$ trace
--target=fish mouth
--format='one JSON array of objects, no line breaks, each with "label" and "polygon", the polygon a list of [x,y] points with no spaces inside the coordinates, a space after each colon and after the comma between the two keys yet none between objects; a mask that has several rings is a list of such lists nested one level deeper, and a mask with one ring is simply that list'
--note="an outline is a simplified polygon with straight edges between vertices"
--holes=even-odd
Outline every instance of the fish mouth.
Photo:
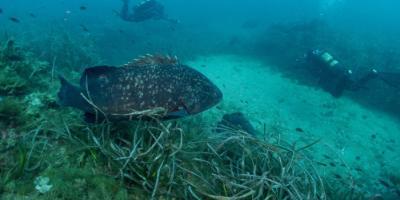
[{"label": "fish mouth", "polygon": [[215,106],[220,103],[223,99],[223,95],[222,91],[218,88],[216,86],[216,89],[213,95],[209,104],[209,106],[207,106],[207,107],[203,109],[203,111],[207,110]]}]

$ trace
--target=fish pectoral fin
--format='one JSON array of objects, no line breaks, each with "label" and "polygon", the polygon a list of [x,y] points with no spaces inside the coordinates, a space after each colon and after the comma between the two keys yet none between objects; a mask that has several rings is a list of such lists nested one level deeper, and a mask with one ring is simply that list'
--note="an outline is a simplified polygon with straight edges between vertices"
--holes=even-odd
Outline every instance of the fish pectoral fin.
[{"label": "fish pectoral fin", "polygon": [[87,124],[88,123],[92,124],[102,122],[105,120],[105,117],[101,115],[96,115],[95,113],[85,112],[84,115],[84,120]]},{"label": "fish pectoral fin", "polygon": [[88,123],[96,123],[96,118],[95,114],[87,112],[85,112],[84,115],[84,121]]},{"label": "fish pectoral fin", "polygon": [[171,112],[168,113],[167,117],[170,118],[177,118],[184,117],[189,115],[189,113],[186,109],[185,107],[181,106],[179,107],[175,110]]}]

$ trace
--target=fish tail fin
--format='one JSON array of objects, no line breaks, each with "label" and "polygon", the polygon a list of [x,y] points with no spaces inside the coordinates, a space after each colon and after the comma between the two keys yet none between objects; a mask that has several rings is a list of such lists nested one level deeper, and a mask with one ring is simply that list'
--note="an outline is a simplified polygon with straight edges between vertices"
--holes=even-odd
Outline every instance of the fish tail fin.
[{"label": "fish tail fin", "polygon": [[81,95],[80,89],[76,86],[73,85],[67,81],[64,77],[60,75],[59,77],[60,79],[61,87],[58,93],[58,99],[59,99],[58,103],[63,106],[69,106],[77,108],[84,110],[87,110],[88,104]]},{"label": "fish tail fin", "polygon": [[380,79],[388,85],[394,88],[399,89],[400,89],[400,73],[382,72],[378,72],[378,75]]}]

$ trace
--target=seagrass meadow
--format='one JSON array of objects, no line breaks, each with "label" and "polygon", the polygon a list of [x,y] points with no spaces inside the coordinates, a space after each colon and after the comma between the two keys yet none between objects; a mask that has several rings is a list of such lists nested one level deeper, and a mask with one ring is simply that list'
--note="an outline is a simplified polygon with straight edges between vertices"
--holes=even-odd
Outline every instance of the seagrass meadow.
[{"label": "seagrass meadow", "polygon": [[[316,172],[311,161],[306,159],[303,154],[307,146],[300,149],[294,149],[284,142],[273,141],[272,137],[267,140],[254,138],[247,133],[226,127],[216,136],[210,116],[198,116],[180,121],[158,121],[156,115],[146,114],[154,117],[154,121],[142,121],[114,123],[88,124],[83,121],[79,112],[66,108],[60,108],[56,102],[56,92],[59,84],[55,79],[50,63],[38,60],[23,48],[18,46],[14,40],[9,39],[2,45],[1,58],[2,73],[1,90],[6,97],[1,102],[1,123],[2,129],[1,152],[1,194],[4,199],[122,199],[162,198],[171,199],[262,198],[269,196],[274,199],[291,198],[326,198],[325,190],[322,179]],[[53,187],[47,194],[35,190],[34,181],[38,177],[48,177]]]}]

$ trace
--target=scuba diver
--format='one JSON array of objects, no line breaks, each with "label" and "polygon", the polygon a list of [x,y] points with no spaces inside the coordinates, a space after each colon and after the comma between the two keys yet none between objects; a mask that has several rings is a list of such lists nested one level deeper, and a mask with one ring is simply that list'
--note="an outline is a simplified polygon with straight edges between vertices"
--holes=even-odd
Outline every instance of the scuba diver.
[{"label": "scuba diver", "polygon": [[174,24],[178,23],[178,20],[168,18],[165,13],[164,10],[164,6],[157,1],[155,0],[144,0],[140,2],[140,3],[133,7],[133,11],[131,14],[129,11],[129,6],[130,0],[121,0],[123,1],[123,5],[121,9],[120,16],[124,21],[135,22],[140,22],[148,20],[164,20],[170,22]]},{"label": "scuba diver", "polygon": [[400,73],[392,72],[379,72],[375,69],[370,70],[359,78],[356,77],[351,69],[347,69],[336,60],[330,53],[316,49],[311,51],[306,54],[306,62],[310,64],[311,71],[313,72],[315,76],[319,77],[319,83],[322,88],[327,91],[335,97],[340,97],[345,90],[353,91],[357,91],[363,88],[366,88],[366,84],[373,79],[377,79],[382,81],[388,85],[396,89],[400,90]]},{"label": "scuba diver", "polygon": [[378,73],[376,69],[371,69],[368,73],[364,74],[361,78],[357,79],[355,77],[353,71],[342,66],[330,53],[316,49],[311,51],[306,54],[306,62],[311,64],[310,67],[315,76],[319,77],[318,81],[321,87],[335,97],[340,97],[345,90],[356,91],[364,87],[367,83],[369,81],[373,79],[378,78]]}]

